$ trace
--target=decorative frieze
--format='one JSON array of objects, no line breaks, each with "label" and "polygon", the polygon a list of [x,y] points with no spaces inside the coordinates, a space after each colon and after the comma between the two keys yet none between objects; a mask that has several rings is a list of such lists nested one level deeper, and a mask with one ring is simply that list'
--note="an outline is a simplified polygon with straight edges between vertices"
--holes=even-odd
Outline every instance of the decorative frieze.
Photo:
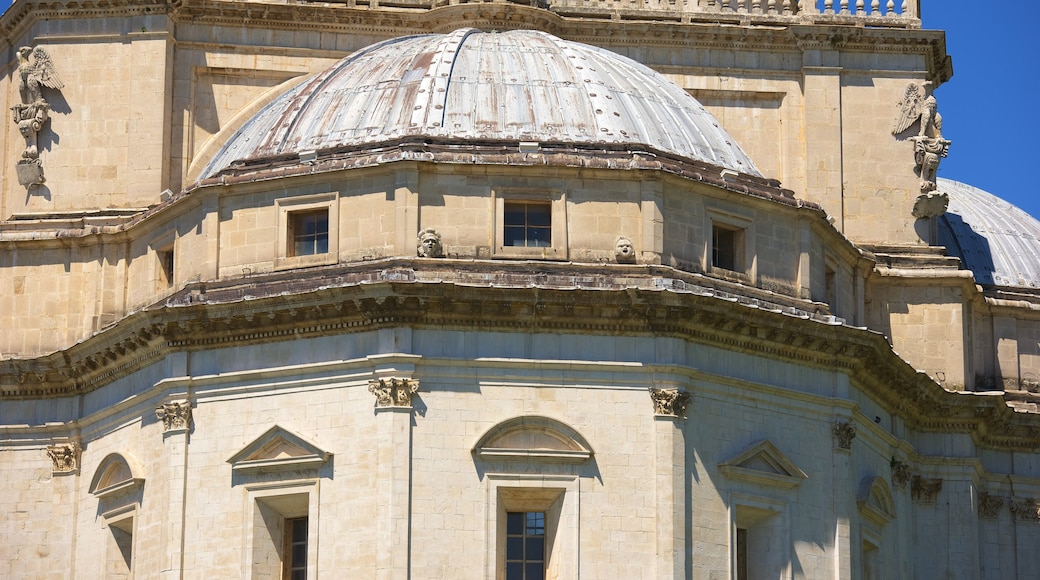
[{"label": "decorative frieze", "polygon": [[832,428],[832,432],[836,449],[845,450],[851,450],[852,442],[856,435],[856,427],[850,422],[835,422]]},{"label": "decorative frieze", "polygon": [[924,478],[919,475],[915,475],[912,479],[911,486],[911,494],[913,499],[922,503],[934,503],[942,487],[943,480],[939,478],[932,479]]},{"label": "decorative frieze", "polygon": [[376,396],[376,407],[411,407],[413,395],[420,389],[418,380],[410,379],[388,378],[374,380],[370,382],[368,390]]},{"label": "decorative frieze", "polygon": [[979,517],[992,519],[998,517],[999,512],[1004,503],[1004,499],[1000,497],[984,492],[979,493],[978,511]]},{"label": "decorative frieze", "polygon": [[192,414],[191,403],[187,400],[166,402],[157,407],[155,411],[156,416],[163,424],[164,432],[168,432],[184,430],[189,430],[191,426]]},{"label": "decorative frieze", "polygon": [[905,489],[911,478],[911,473],[910,466],[894,458],[891,460],[892,478],[893,486],[901,489]]},{"label": "decorative frieze", "polygon": [[1010,510],[1014,517],[1021,521],[1025,521],[1040,522],[1040,501],[1035,498],[1013,499],[1009,505]]},{"label": "decorative frieze", "polygon": [[47,447],[47,454],[52,461],[53,465],[52,471],[56,474],[63,473],[73,473],[79,470],[81,449],[77,442],[73,441],[67,443],[51,445]]},{"label": "decorative frieze", "polygon": [[685,417],[687,407],[689,403],[689,393],[678,389],[670,389],[650,388],[649,392],[654,405],[654,413],[658,416],[666,416],[682,418]]}]

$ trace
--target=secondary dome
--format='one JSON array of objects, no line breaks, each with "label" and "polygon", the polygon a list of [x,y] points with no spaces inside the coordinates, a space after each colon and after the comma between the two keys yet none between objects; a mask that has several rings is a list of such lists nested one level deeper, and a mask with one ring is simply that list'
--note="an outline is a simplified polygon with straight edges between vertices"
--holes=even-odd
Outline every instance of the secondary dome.
[{"label": "secondary dome", "polygon": [[1040,289],[1040,221],[1017,207],[990,193],[959,182],[941,178],[937,181],[938,189],[949,194],[950,200],[948,211],[940,217],[938,225],[939,241],[951,254],[959,256],[965,268],[972,270],[976,282],[983,285]]},{"label": "secondary dome", "polygon": [[521,30],[497,33],[463,29],[444,35],[416,35],[384,41],[357,52],[277,98],[244,124],[228,141],[202,173],[201,178],[211,177],[237,160],[264,158],[335,147],[376,143],[411,135],[471,140],[502,140],[639,145],[761,177],[752,161],[695,98],[648,67],[604,49],[567,41],[539,31]]}]

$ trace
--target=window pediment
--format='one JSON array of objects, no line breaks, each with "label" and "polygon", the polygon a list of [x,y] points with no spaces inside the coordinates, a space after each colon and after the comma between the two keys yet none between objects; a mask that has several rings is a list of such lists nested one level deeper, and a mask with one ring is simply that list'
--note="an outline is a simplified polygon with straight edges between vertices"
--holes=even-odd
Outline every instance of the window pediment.
[{"label": "window pediment", "polygon": [[140,477],[141,470],[132,459],[117,453],[111,453],[99,465],[91,482],[89,492],[99,499],[108,499],[136,489],[143,485],[144,479]]},{"label": "window pediment", "polygon": [[561,422],[546,417],[536,416],[525,416],[508,420],[495,426],[481,437],[474,449],[474,453],[483,460],[532,461],[563,463],[581,463],[587,461],[594,454],[584,438],[574,430]]},{"label": "window pediment", "polygon": [[857,503],[859,510],[863,516],[872,522],[880,526],[884,526],[895,517],[895,506],[889,486],[883,478],[877,477],[867,477],[862,480],[857,496]]},{"label": "window pediment", "polygon": [[765,485],[787,488],[793,488],[809,477],[768,440],[762,440],[752,445],[731,459],[718,465],[723,474],[730,478]]},{"label": "window pediment", "polygon": [[277,472],[295,470],[318,469],[328,461],[332,454],[323,450],[312,442],[275,424],[274,426],[226,461],[232,464],[233,472],[250,474]]}]

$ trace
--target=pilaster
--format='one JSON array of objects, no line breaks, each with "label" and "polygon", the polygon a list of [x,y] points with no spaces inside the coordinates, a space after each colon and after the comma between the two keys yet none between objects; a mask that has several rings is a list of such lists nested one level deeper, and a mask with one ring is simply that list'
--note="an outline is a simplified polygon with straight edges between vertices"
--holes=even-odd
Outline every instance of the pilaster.
[{"label": "pilaster", "polygon": [[166,461],[166,475],[165,490],[167,497],[166,521],[161,530],[160,546],[163,550],[159,578],[164,579],[182,578],[184,565],[184,539],[186,504],[188,441],[192,425],[192,411],[190,399],[184,398],[165,402],[156,407],[155,414],[162,429],[163,444]]},{"label": "pilaster", "polygon": [[369,382],[369,391],[376,397],[375,408],[380,447],[377,452],[377,508],[376,539],[377,579],[397,580],[410,578],[411,467],[413,398],[419,387],[419,382],[395,368],[376,372],[378,378]]},{"label": "pilaster", "polygon": [[655,473],[657,528],[656,579],[672,578],[680,579],[686,577],[686,536],[685,439],[683,426],[689,394],[676,388],[651,388],[651,395],[654,405]]}]

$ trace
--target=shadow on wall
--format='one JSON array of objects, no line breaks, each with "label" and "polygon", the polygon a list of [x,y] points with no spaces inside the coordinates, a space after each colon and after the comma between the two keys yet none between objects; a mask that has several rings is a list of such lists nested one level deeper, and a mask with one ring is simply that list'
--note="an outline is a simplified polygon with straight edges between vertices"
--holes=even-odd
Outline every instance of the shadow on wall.
[{"label": "shadow on wall", "polygon": [[938,218],[937,231],[939,244],[946,247],[948,255],[960,257],[962,263],[962,267],[971,270],[977,283],[983,285],[991,285],[995,284],[994,278],[995,266],[989,242],[985,237],[979,234],[958,214],[947,212]]}]

